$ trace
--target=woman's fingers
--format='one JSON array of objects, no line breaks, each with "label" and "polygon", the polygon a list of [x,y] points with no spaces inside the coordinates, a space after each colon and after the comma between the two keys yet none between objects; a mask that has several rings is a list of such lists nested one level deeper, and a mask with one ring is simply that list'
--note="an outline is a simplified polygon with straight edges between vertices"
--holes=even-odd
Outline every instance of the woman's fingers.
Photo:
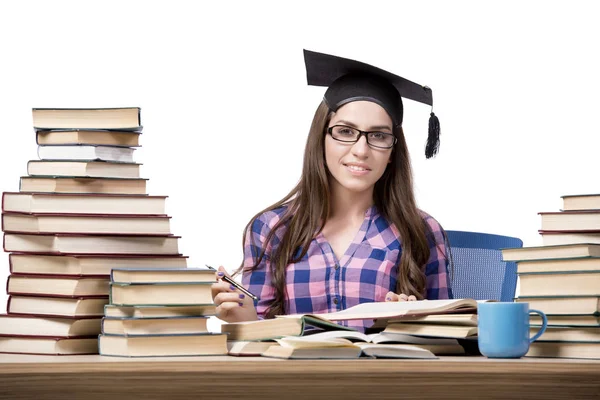
[{"label": "woman's fingers", "polygon": [[215,305],[219,306],[225,303],[229,303],[236,304],[238,307],[243,305],[245,299],[245,295],[235,292],[220,292],[215,296],[214,301]]},{"label": "woman's fingers", "polygon": [[403,293],[399,295],[391,291],[387,293],[386,298],[386,302],[395,301],[415,301],[417,300],[415,296],[413,295],[408,296],[410,295],[403,294]]},{"label": "woman's fingers", "polygon": [[389,291],[386,295],[386,302],[390,302],[399,301],[399,297],[398,296],[396,293]]}]

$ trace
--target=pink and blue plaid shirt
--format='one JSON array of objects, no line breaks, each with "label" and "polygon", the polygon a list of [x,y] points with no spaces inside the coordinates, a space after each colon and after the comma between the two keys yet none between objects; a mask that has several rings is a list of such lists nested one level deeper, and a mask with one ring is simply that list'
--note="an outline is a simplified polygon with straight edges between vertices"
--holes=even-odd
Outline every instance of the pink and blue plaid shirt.
[{"label": "pink and blue plaid shirt", "polygon": [[[386,294],[390,291],[395,291],[397,274],[402,248],[397,229],[386,220],[374,206],[366,211],[364,220],[356,236],[342,257],[338,259],[324,236],[320,233],[313,239],[306,254],[299,262],[289,264],[286,271],[286,311],[290,314],[321,313],[339,311],[366,302],[385,301]],[[426,213],[421,212],[429,226],[432,234],[428,234],[430,257],[425,267],[427,299],[444,299],[452,297],[445,243],[441,227],[437,221]],[[257,311],[259,318],[263,318],[274,297],[275,290],[271,282],[270,257],[283,235],[284,228],[279,230],[269,245],[261,262],[255,271],[243,271],[242,283],[251,292],[258,296]],[[261,254],[267,235],[283,214],[285,206],[275,210],[264,213],[254,221],[247,235],[244,247],[244,268],[250,268]],[[370,320],[343,321],[342,324],[363,331],[374,322]]]}]

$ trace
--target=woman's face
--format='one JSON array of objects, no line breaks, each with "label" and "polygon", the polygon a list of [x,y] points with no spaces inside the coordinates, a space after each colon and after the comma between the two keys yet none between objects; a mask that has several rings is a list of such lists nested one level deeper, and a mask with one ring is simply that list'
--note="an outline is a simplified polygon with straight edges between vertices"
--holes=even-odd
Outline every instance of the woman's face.
[{"label": "woman's face", "polygon": [[[332,184],[338,184],[351,192],[361,192],[373,189],[376,182],[381,178],[390,160],[392,149],[383,149],[370,146],[363,134],[356,143],[345,143],[334,139],[330,134],[326,134],[325,141],[325,159],[327,167],[333,179]],[[328,127],[342,125],[368,132],[374,131],[392,134],[392,120],[385,110],[375,103],[367,101],[355,101],[346,104],[339,108],[332,116]]]}]

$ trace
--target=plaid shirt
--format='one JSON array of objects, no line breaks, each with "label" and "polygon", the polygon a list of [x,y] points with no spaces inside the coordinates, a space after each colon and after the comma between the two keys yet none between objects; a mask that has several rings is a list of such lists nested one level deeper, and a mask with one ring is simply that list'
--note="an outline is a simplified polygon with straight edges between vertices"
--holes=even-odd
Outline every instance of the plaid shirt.
[{"label": "plaid shirt", "polygon": [[[366,211],[364,220],[356,236],[342,257],[338,260],[331,247],[322,233],[317,234],[311,243],[306,254],[299,262],[289,264],[286,271],[286,311],[290,314],[324,313],[338,311],[366,302],[384,301],[387,293],[396,289],[398,266],[402,249],[397,229],[386,220],[374,206]],[[435,219],[421,211],[434,236],[428,234],[430,257],[425,267],[427,299],[444,299],[452,297],[449,277],[445,243],[440,225]],[[279,229],[269,245],[261,262],[255,271],[243,271],[242,283],[251,292],[258,296],[257,311],[259,318],[263,318],[268,307],[274,298],[275,289],[272,285],[270,267],[270,255],[281,240],[285,228]],[[248,231],[244,248],[244,268],[252,267],[262,251],[267,235],[283,214],[286,207],[282,207],[275,210],[264,213],[255,220]],[[363,331],[373,323],[369,320],[342,321],[342,324]]]}]

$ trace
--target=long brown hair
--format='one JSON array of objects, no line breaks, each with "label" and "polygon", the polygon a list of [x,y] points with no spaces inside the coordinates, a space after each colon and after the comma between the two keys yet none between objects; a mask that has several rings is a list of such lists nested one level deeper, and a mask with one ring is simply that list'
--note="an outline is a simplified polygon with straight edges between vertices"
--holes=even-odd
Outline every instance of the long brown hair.
[{"label": "long brown hair", "polygon": [[[270,270],[275,291],[275,297],[266,313],[267,318],[286,313],[285,301],[286,293],[286,269],[289,264],[300,261],[305,254],[316,233],[320,232],[328,218],[330,205],[330,193],[324,153],[324,139],[332,113],[323,101],[317,109],[311,125],[305,149],[302,174],[298,184],[282,199],[253,216],[245,228],[242,243],[246,243],[246,235],[254,221],[265,212],[286,206],[286,210],[267,236],[261,253],[253,266],[247,267],[246,271],[253,271],[263,259],[268,244],[279,229],[285,229],[280,243],[269,256],[271,261]],[[414,296],[418,299],[424,299],[426,281],[423,267],[428,261],[430,254],[426,233],[428,228],[417,208],[414,196],[411,164],[404,135],[401,127],[395,127],[393,133],[398,140],[392,152],[390,163],[382,176],[375,185],[374,194],[374,203],[381,215],[396,227],[402,240],[402,250],[397,277],[396,292]],[[236,272],[242,271],[243,263]]]}]

